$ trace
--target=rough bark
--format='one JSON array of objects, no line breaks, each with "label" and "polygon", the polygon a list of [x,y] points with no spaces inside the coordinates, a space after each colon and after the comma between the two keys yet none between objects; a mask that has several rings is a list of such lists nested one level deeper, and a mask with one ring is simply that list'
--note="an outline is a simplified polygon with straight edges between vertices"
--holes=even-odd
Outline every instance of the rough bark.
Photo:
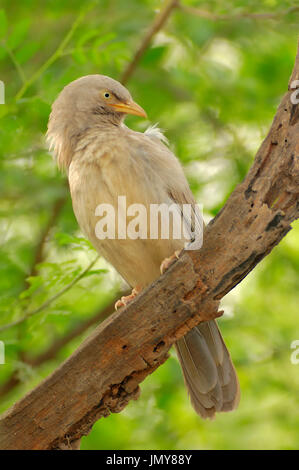
[{"label": "rough bark", "polygon": [[[121,411],[131,399],[136,399],[139,394],[139,383],[165,361],[170,346],[199,322],[219,316],[218,301],[246,276],[279,242],[290,229],[290,225],[299,215],[298,197],[299,179],[299,107],[291,102],[290,97],[294,90],[289,90],[282,99],[269,133],[258,151],[254,163],[244,181],[238,185],[223,208],[207,227],[202,250],[195,252],[184,252],[169,270],[125,308],[115,313],[101,324],[94,331],[72,356],[68,359],[49,377],[6,412],[0,419],[0,448],[5,449],[58,449],[75,447],[78,439],[89,432],[95,421],[112,413]],[[299,59],[298,54],[290,82],[299,78]]]}]

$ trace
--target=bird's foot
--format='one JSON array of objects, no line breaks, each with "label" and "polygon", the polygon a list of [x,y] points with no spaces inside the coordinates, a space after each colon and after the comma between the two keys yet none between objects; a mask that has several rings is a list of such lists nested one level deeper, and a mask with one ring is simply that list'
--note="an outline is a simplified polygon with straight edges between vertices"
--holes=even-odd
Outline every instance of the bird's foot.
[{"label": "bird's foot", "polygon": [[131,294],[130,294],[127,296],[122,296],[115,304],[115,310],[127,305],[128,304],[139,294],[142,289],[140,286],[135,286],[137,287],[133,288]]},{"label": "bird's foot", "polygon": [[160,266],[160,270],[161,274],[164,274],[169,268],[180,256],[183,250],[176,250],[173,255],[163,260]]}]

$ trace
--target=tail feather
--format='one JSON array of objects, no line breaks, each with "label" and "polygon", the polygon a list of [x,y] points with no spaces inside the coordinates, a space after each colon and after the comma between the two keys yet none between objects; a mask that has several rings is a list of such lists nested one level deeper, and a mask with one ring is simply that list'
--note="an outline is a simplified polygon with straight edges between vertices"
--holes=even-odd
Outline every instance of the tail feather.
[{"label": "tail feather", "polygon": [[191,402],[196,412],[204,418],[213,418],[216,412],[229,411],[234,409],[238,406],[240,395],[239,382],[229,354],[217,325],[215,321],[205,322],[194,328],[186,335],[176,343],[176,348]]}]

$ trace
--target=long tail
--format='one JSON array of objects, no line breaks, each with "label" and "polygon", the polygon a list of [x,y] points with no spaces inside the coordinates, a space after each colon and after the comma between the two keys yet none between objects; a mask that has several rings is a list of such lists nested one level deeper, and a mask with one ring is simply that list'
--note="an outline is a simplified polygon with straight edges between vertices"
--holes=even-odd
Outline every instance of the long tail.
[{"label": "long tail", "polygon": [[186,335],[176,343],[176,348],[191,402],[196,412],[203,418],[213,418],[216,412],[220,412],[229,411],[235,409],[238,405],[240,397],[240,390],[237,375],[229,354],[221,334],[215,321],[205,322],[194,328]]}]

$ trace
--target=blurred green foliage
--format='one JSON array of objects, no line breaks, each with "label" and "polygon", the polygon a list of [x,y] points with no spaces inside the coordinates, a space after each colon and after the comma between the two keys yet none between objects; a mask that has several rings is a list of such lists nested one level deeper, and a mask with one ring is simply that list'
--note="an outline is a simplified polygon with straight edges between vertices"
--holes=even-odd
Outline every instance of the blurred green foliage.
[{"label": "blurred green foliage", "polygon": [[[96,255],[91,246],[82,238],[73,214],[64,176],[59,174],[45,144],[45,134],[51,103],[66,84],[82,75],[100,73],[119,78],[132,57],[161,4],[159,0],[44,1],[26,0],[22,2],[2,0],[0,14],[0,47],[1,77],[6,87],[6,104],[0,106],[1,125],[0,130],[0,297],[1,325],[16,321],[54,296],[73,281]],[[151,123],[159,122],[184,166],[195,196],[203,204],[207,221],[218,212],[234,188],[244,177],[262,140],[265,136],[282,95],[286,89],[296,52],[299,11],[286,12],[299,2],[284,0],[181,0],[185,4],[232,18],[210,20],[176,9],[165,27],[158,33],[142,58],[128,84],[132,96],[148,111],[149,121],[144,122],[133,117],[127,119],[128,125],[142,131]],[[242,392],[240,407],[236,412],[219,416],[214,421],[206,422],[197,417],[188,402],[179,367],[174,355],[142,384],[141,399],[132,403],[120,414],[99,421],[82,444],[83,449],[296,449],[299,441],[299,367],[290,362],[291,342],[299,338],[298,317],[298,228],[293,230],[255,270],[223,300],[224,316],[220,323],[239,373]],[[101,258],[92,270],[49,306],[19,325],[0,333],[0,338],[6,344],[6,364],[0,366],[0,384],[5,384],[13,374],[22,382],[1,398],[0,411],[6,409],[58,366],[80,343],[89,330],[58,351],[55,358],[37,367],[30,366],[24,358],[38,356],[53,343],[112,300],[122,281]],[[275,18],[249,18],[241,13],[278,13]],[[36,252],[42,232],[46,234],[42,258]],[[46,228],[57,208],[62,200],[55,222],[47,234]]]}]

